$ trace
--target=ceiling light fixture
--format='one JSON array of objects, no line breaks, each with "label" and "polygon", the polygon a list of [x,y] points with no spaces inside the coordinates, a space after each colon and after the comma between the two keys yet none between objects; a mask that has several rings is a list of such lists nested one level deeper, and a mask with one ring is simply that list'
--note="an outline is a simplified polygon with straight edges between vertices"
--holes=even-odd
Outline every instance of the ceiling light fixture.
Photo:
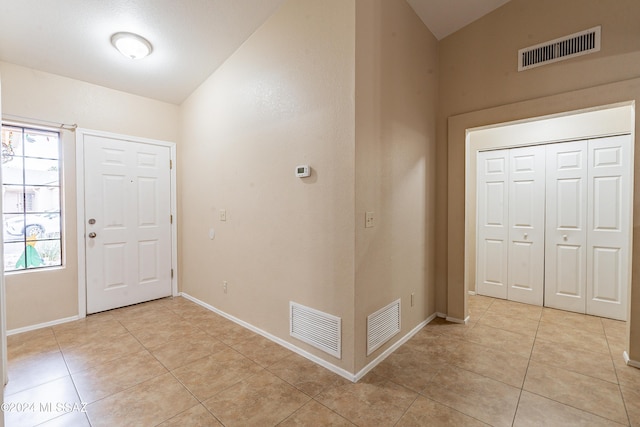
[{"label": "ceiling light fixture", "polygon": [[144,38],[136,34],[127,32],[119,32],[112,35],[111,40],[112,45],[121,53],[126,57],[132,59],[139,59],[148,56],[152,51],[152,46],[150,42]]}]

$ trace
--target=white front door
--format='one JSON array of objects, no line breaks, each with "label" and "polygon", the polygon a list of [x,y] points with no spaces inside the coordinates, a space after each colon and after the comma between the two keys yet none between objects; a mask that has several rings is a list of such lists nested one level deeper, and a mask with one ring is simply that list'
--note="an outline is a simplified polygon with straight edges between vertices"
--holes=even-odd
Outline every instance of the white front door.
[{"label": "white front door", "polygon": [[584,313],[585,309],[587,246],[587,214],[588,198],[587,194],[588,166],[587,141],[573,142],[547,145],[547,200],[545,286],[545,306]]},{"label": "white front door", "polygon": [[545,146],[533,146],[513,149],[509,150],[510,160],[509,183],[509,235],[508,266],[508,292],[506,297],[510,300],[525,303],[539,305],[543,305],[544,282],[545,232],[544,228],[545,220]]},{"label": "white front door", "polygon": [[630,218],[632,194],[631,189],[631,137],[626,135],[590,140],[588,146],[590,163],[588,189],[588,198],[592,201],[588,218],[588,240],[587,263],[588,268],[586,292],[586,310],[588,314],[626,320],[630,265]]},{"label": "white front door", "polygon": [[498,150],[496,151],[479,152],[477,156],[477,169],[478,173],[477,188],[477,210],[478,214],[477,229],[478,236],[477,241],[477,290],[479,294],[506,299],[508,290],[508,254],[509,220],[508,197],[509,150]]},{"label": "white front door", "polygon": [[84,185],[85,215],[84,219],[86,263],[87,313],[93,313],[163,297],[171,295],[171,200],[170,147],[86,134],[84,138]]}]

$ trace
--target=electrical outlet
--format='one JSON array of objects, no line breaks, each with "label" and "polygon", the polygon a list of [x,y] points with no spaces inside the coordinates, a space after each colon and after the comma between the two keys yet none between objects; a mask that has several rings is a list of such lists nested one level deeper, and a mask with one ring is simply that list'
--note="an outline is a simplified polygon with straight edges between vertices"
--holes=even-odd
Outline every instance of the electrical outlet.
[{"label": "electrical outlet", "polygon": [[227,219],[226,209],[220,209],[219,212],[219,220],[222,221],[226,221]]},{"label": "electrical outlet", "polygon": [[228,288],[228,283],[227,281],[223,281],[223,290],[226,295]]},{"label": "electrical outlet", "polygon": [[375,219],[374,212],[370,211],[365,213],[365,228],[369,228],[374,227],[375,223]]}]

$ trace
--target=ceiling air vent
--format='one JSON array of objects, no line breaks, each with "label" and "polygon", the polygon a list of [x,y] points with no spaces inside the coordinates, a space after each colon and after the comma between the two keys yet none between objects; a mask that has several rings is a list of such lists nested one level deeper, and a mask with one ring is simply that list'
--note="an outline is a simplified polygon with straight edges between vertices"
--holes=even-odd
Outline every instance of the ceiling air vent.
[{"label": "ceiling air vent", "polygon": [[601,40],[601,25],[593,28],[560,38],[518,50],[518,71],[522,71],[544,65],[579,56],[596,52],[600,50]]}]

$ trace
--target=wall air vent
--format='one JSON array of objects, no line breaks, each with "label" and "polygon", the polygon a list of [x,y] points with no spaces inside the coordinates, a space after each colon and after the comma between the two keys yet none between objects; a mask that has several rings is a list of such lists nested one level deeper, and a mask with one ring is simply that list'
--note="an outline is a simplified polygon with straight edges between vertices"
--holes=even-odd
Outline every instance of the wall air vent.
[{"label": "wall air vent", "polygon": [[550,41],[518,50],[518,71],[522,71],[567,59],[600,51],[601,41],[601,25],[593,28]]},{"label": "wall air vent", "polygon": [[341,319],[337,317],[290,301],[290,335],[319,349],[324,351],[337,358],[341,358]]},{"label": "wall air vent", "polygon": [[401,326],[400,319],[400,298],[392,303],[370,315],[367,318],[367,356],[372,353],[400,331]]}]

